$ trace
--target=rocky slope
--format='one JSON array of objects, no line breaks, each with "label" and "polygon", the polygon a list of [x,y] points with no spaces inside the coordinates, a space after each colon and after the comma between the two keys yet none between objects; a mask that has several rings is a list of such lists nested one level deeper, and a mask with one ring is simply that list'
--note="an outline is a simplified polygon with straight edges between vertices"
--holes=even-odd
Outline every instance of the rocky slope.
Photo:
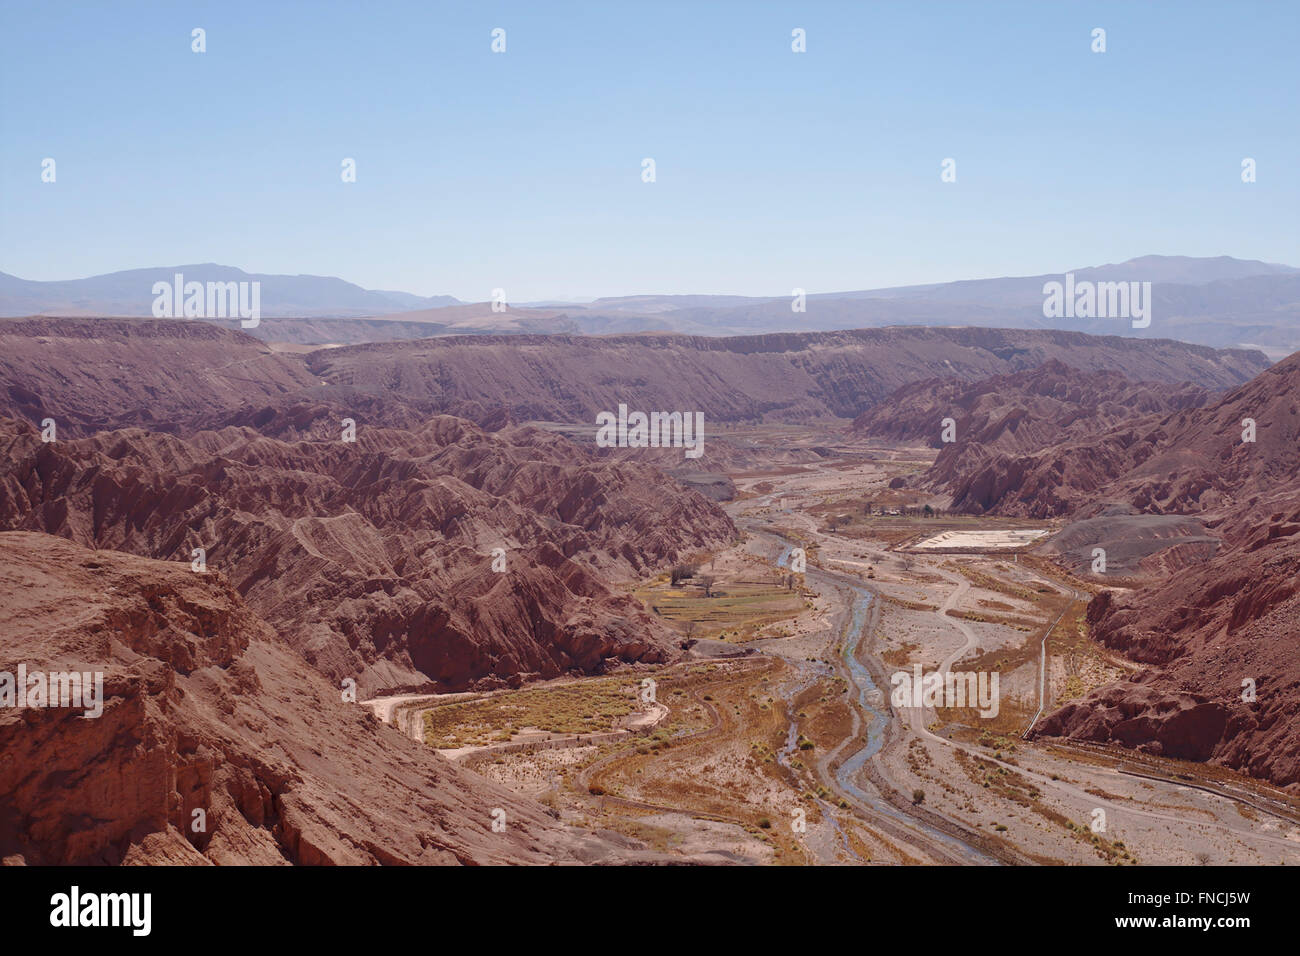
[{"label": "rocky slope", "polygon": [[35,319],[0,322],[0,414],[39,422],[48,417],[69,437],[102,429],[134,425],[173,432],[192,417],[303,392],[319,384],[304,367],[301,356],[277,354],[248,335],[199,322],[144,320]]},{"label": "rocky slope", "polygon": [[[984,448],[973,450],[946,449],[926,476],[927,487],[949,491],[956,509],[977,513],[988,511],[1031,517],[1048,517],[1070,513],[1093,501],[1128,502],[1146,514],[1186,514],[1247,505],[1252,494],[1294,478],[1300,455],[1296,447],[1296,384],[1298,356],[1291,357],[1203,408],[1189,407],[1170,414],[1139,417],[1095,434],[1065,432],[1056,440],[1017,453]],[[1256,441],[1246,443],[1242,438],[1247,418],[1257,423]]]},{"label": "rocky slope", "polygon": [[941,420],[953,418],[960,448],[979,444],[986,453],[1032,452],[1066,439],[1090,435],[1139,416],[1164,414],[1205,404],[1211,394],[1195,384],[1133,383],[1115,371],[1080,371],[1055,358],[1032,370],[971,382],[949,378],[931,379],[906,385],[853,421],[852,432],[858,436],[920,442],[951,453],[941,438]]},{"label": "rocky slope", "polygon": [[[0,859],[9,864],[465,864],[651,861],[652,855],[555,822],[538,806],[444,760],[350,702],[288,649],[218,573],[195,574],[184,564],[149,560],[113,551],[91,551],[56,536],[0,532],[0,672],[102,671],[104,711],[96,718],[82,717],[83,709],[0,706]],[[505,811],[505,832],[492,832],[492,810]]]},{"label": "rocky slope", "polygon": [[[1134,680],[1111,685],[1048,716],[1037,732],[1119,743],[1177,757],[1218,762],[1281,785],[1300,788],[1300,608],[1300,355],[1295,355],[1204,407],[1139,420],[1084,440],[1052,446],[1033,455],[1014,458],[997,483],[989,483],[982,505],[1017,514],[1034,498],[1051,502],[1062,511],[1082,515],[1097,502],[1117,501],[1144,515],[1191,515],[1216,538],[1211,558],[1175,567],[1157,583],[1132,590],[1105,591],[1092,601],[1087,615],[1094,637],[1150,667]],[[1247,419],[1255,423],[1255,441],[1242,439]],[[1246,686],[1255,688],[1255,700],[1243,699]]]},{"label": "rocky slope", "polygon": [[225,573],[253,608],[311,663],[332,679],[355,678],[364,694],[417,687],[447,690],[491,687],[573,671],[598,672],[617,662],[660,662],[677,654],[676,636],[606,580],[633,577],[731,539],[735,527],[714,504],[644,465],[594,460],[559,436],[513,427],[491,435],[460,419],[439,417],[414,430],[358,426],[356,442],[339,441],[338,421],[328,408],[298,406],[259,418],[260,429],[228,427],[183,438],[129,429],[45,444],[27,423],[0,421],[7,466],[0,478],[0,528],[55,533],[84,545],[189,563],[194,548],[205,548],[208,565]]},{"label": "rocky slope", "polygon": [[509,404],[518,420],[593,421],[597,411],[614,410],[621,401],[633,409],[702,410],[707,422],[750,420],[795,421],[856,416],[905,383],[944,375],[970,381],[1035,368],[1052,358],[1085,371],[1115,371],[1131,379],[1222,388],[1235,386],[1268,366],[1261,353],[1210,349],[1164,340],[1135,340],[1057,332],[901,327],[840,332],[760,335],[720,339],[657,335],[599,337],[537,336],[451,338],[376,344],[313,352],[307,358],[309,368],[322,380],[376,394],[398,393],[420,401]]},{"label": "rocky slope", "polygon": [[[1300,631],[1300,509],[1294,499],[1287,510],[1262,514],[1254,537],[1229,547],[1211,561],[1167,578],[1163,583],[1132,592],[1104,591],[1089,604],[1088,619],[1093,637],[1150,667],[1133,680],[1108,685],[1048,716],[1035,730],[1040,734],[1116,743],[1174,757],[1216,762],[1300,791],[1300,658],[1295,654]],[[1244,699],[1249,686],[1256,698]]]},{"label": "rocky slope", "polygon": [[[1191,694],[1198,714],[1211,714],[1223,727],[1223,737],[1197,735],[1215,759],[1288,784],[1300,783],[1300,660],[1294,652],[1300,636],[1300,483],[1300,356],[1296,355],[1210,406],[1147,425],[1132,436],[1106,436],[1100,441],[1122,468],[1100,493],[1127,501],[1147,512],[1196,514],[1223,542],[1214,560],[1135,593],[1106,593],[1094,601],[1089,613],[1098,638],[1140,660],[1162,666],[1157,677],[1147,679],[1152,692]],[[1158,700],[1120,720],[1099,706],[1059,713],[1044,730],[1096,737],[1106,732],[1133,736],[1133,726],[1123,721],[1137,719],[1147,741],[1178,749],[1179,742],[1162,741],[1163,727],[1185,707],[1163,714]],[[1254,705],[1241,701],[1243,680],[1255,680],[1259,699]],[[1256,442],[1242,441],[1244,419],[1256,421]]]},{"label": "rocky slope", "polygon": [[1145,515],[1130,505],[1110,503],[1081,509],[1077,516],[1039,548],[1073,573],[1087,577],[1092,573],[1095,548],[1103,548],[1106,561],[1105,578],[1132,579],[1129,583],[1158,579],[1208,561],[1217,554],[1221,542],[1199,518],[1188,515]]},{"label": "rocky slope", "polygon": [[[857,420],[858,433],[930,442],[946,414],[957,419],[957,443],[944,445],[933,466],[914,485],[950,496],[954,510],[1036,518],[1064,517],[1068,523],[1043,549],[1076,573],[1089,574],[1093,547],[1103,547],[1109,567],[1097,582],[1129,585],[1101,591],[1088,606],[1091,636],[1147,667],[1135,679],[1111,684],[1046,716],[1035,733],[1122,744],[1185,759],[1215,761],[1280,785],[1300,787],[1300,566],[1300,353],[1227,392],[1210,398],[1196,387],[1166,388],[1130,384],[1116,375],[1080,373],[1053,363],[1031,373],[970,385],[949,381],[912,385]],[[1254,686],[1256,699],[1243,700],[1243,685]],[[1254,422],[1254,442],[1242,434]]]},{"label": "rocky slope", "polygon": [[180,433],[268,405],[280,407],[298,402],[328,402],[354,408],[368,400],[423,416],[439,412],[486,422],[508,411],[514,421],[541,420],[593,424],[599,411],[615,411],[621,402],[633,410],[702,411],[707,423],[762,420],[791,422],[856,416],[906,383],[943,376],[970,381],[1032,369],[1052,359],[1088,372],[1114,371],[1136,381],[1189,382],[1214,390],[1238,385],[1268,366],[1261,352],[1218,350],[1166,340],[1136,340],[1052,331],[902,327],[839,332],[761,335],[719,339],[669,335],[584,337],[521,335],[458,336],[317,350],[306,354],[277,352],[247,334],[190,320],[28,319],[0,323],[0,413],[37,422],[52,416],[70,436],[131,425]]}]

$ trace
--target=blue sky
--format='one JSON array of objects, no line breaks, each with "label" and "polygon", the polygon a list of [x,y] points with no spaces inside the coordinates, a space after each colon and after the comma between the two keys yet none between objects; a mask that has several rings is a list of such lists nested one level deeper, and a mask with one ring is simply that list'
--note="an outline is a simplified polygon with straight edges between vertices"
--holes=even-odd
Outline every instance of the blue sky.
[{"label": "blue sky", "polygon": [[[594,3],[69,3],[4,1],[0,18],[0,270],[33,279],[72,278],[129,268],[212,261],[260,272],[336,275],[364,286],[483,300],[501,286],[511,301],[642,293],[699,292],[780,295],[1061,270],[1150,254],[1231,255],[1300,265],[1300,62],[1294,48],[1300,22],[1297,3]],[[1241,183],[1241,158],[1257,159],[1258,182]],[[1107,29],[1107,53],[1090,52],[1092,28]],[[191,28],[206,29],[207,53],[191,53]],[[807,30],[807,53],[790,52],[792,28]],[[342,158],[356,158],[357,183],[340,181]],[[57,183],[41,183],[41,159],[56,159]],[[490,52],[492,28],[506,29],[506,53]],[[957,182],[940,182],[940,162],[956,159]],[[641,182],[642,158],[656,159],[657,182]]]}]

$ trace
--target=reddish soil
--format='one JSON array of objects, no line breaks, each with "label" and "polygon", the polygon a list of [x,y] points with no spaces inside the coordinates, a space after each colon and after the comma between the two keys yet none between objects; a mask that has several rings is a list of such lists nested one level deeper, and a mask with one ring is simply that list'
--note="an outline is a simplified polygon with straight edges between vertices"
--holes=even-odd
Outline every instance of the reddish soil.
[{"label": "reddish soil", "polygon": [[[102,671],[105,701],[102,716],[86,719],[81,709],[0,707],[0,859],[9,864],[402,864],[614,862],[645,858],[645,854],[557,823],[541,807],[456,766],[377,720],[364,706],[343,702],[340,692],[287,647],[220,576],[114,551],[91,551],[56,536],[0,532],[0,671]],[[504,810],[506,829],[493,833],[493,809]]]}]

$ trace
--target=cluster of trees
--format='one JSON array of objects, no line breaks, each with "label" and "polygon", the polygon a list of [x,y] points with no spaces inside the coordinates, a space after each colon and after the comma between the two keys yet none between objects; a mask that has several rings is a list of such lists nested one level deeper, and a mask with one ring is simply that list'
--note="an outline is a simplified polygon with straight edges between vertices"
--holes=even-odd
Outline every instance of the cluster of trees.
[{"label": "cluster of trees", "polygon": [[[867,502],[862,510],[865,515],[885,515],[896,514],[901,516],[931,518],[943,516],[948,512],[941,509],[937,509],[930,505],[917,506],[890,504],[878,504],[874,502]],[[826,528],[832,532],[852,522],[852,516],[848,514],[833,514],[826,519]]]},{"label": "cluster of trees", "polygon": [[689,564],[678,564],[673,567],[670,572],[670,580],[671,586],[679,586],[682,581],[693,578],[699,569],[697,565]]},{"label": "cluster of trees", "polygon": [[706,597],[714,596],[713,587],[717,579],[712,575],[698,575],[699,569],[698,565],[688,564],[680,564],[673,567],[670,572],[670,584],[674,587],[680,586],[681,582],[685,580],[692,580],[703,589]]},{"label": "cluster of trees", "polygon": [[864,507],[864,514],[870,515],[877,514],[886,514],[892,511],[897,511],[901,516],[921,517],[928,518],[946,516],[947,511],[943,509],[937,509],[928,504],[920,507],[904,505],[892,505],[884,504],[878,505],[874,502],[867,502]]}]

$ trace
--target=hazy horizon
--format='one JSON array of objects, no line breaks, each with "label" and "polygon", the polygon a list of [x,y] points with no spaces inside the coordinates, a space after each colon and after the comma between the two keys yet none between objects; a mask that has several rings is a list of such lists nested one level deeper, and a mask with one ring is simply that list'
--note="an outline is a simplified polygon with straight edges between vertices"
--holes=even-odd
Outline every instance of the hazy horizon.
[{"label": "hazy horizon", "polygon": [[[197,266],[211,266],[236,269],[248,275],[275,275],[297,278],[339,279],[370,291],[413,293],[410,289],[384,288],[369,288],[343,275],[333,275],[317,272],[308,272],[293,274],[273,273],[239,264],[219,262],[161,263],[129,267],[109,273],[57,277],[53,279],[33,279],[0,268],[0,273],[28,281],[81,281],[124,272],[191,268]],[[604,299],[716,296],[764,299],[789,299],[789,292],[771,294],[722,290],[634,290],[600,296],[577,294],[537,300],[511,302],[511,306],[534,307],[555,304],[587,304]],[[1131,260],[1078,264],[1041,273],[1022,272],[982,276],[956,276],[931,283],[910,283],[891,286],[814,290],[806,290],[812,296],[865,291],[883,291],[893,288],[1001,279],[1032,278],[1041,275],[1060,275],[1066,272],[1120,265]],[[1192,258],[1229,259],[1240,262],[1257,261],[1229,255],[1194,257],[1177,254],[1152,253],[1134,258],[1156,258],[1169,259]],[[1290,263],[1263,261],[1267,265],[1296,269],[1300,267]],[[486,297],[477,300],[461,299],[464,304],[491,301]]]}]

